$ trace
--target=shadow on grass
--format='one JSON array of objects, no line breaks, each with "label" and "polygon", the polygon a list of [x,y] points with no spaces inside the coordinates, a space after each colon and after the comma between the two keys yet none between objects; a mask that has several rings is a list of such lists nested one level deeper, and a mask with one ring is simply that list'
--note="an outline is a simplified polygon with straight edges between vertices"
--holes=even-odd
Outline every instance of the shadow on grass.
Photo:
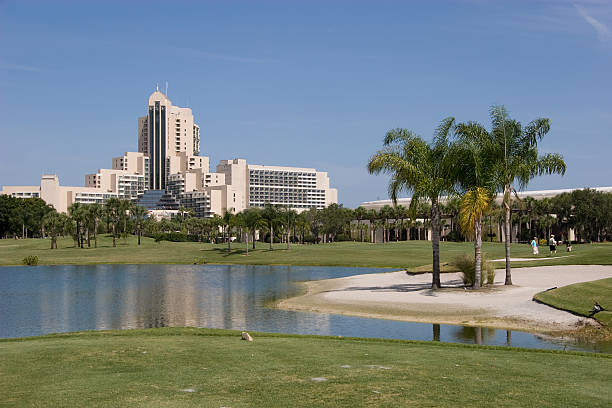
[{"label": "shadow on grass", "polygon": [[[387,286],[373,286],[353,287],[343,288],[345,289],[332,290],[326,291],[328,292],[355,291],[365,291],[388,292],[411,292],[424,291],[423,295],[428,295],[433,296],[436,291],[431,289],[431,283],[417,283],[413,284],[399,284]],[[465,284],[460,280],[452,280],[444,284],[442,289],[448,288],[449,289],[463,288]]]}]

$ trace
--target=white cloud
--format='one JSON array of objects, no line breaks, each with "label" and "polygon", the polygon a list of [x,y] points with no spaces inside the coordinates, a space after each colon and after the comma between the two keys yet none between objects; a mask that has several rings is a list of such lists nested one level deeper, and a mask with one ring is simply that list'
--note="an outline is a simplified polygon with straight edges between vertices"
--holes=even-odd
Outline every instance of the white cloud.
[{"label": "white cloud", "polygon": [[586,10],[579,6],[574,4],[574,5],[578,12],[584,19],[584,20],[594,28],[598,36],[601,41],[607,41],[612,38],[612,34],[610,30],[607,26],[590,15],[586,11]]}]

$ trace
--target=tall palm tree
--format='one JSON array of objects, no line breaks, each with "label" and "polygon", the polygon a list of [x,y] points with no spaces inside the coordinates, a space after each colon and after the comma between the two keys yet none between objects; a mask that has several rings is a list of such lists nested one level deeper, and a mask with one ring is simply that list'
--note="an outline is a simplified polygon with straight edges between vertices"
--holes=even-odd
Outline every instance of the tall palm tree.
[{"label": "tall palm tree", "polygon": [[414,215],[420,199],[427,199],[431,202],[432,236],[432,257],[433,261],[432,288],[440,288],[439,242],[440,238],[440,214],[439,201],[441,196],[452,192],[455,181],[453,177],[450,149],[449,135],[454,127],[455,119],[450,117],[443,120],[435,132],[433,141],[430,145],[413,132],[402,129],[393,130],[388,132],[384,140],[384,148],[372,156],[368,164],[368,172],[376,174],[383,172],[391,175],[391,180],[389,186],[389,192],[395,205],[397,205],[397,196],[402,191],[412,191],[412,198],[409,209]]},{"label": "tall palm tree", "polygon": [[459,216],[459,222],[464,234],[474,237],[475,273],[473,288],[478,289],[481,283],[482,237],[482,218],[493,201],[496,187],[496,158],[495,146],[489,134],[483,126],[474,122],[458,124],[455,130],[459,140],[452,145],[450,154],[454,159],[454,169],[459,185],[465,192],[461,202],[461,208]]},{"label": "tall palm tree", "polygon": [[521,189],[525,188],[532,178],[545,174],[565,174],[566,165],[561,155],[554,153],[539,155],[538,150],[538,143],[550,131],[550,120],[546,118],[537,118],[524,127],[518,121],[510,119],[504,106],[499,105],[492,107],[490,112],[492,124],[492,130],[490,134],[495,144],[498,157],[497,164],[497,181],[498,187],[503,193],[503,205],[505,212],[505,246],[506,268],[505,285],[512,285],[510,261],[510,236],[511,230],[510,219],[512,195],[516,195],[515,183]]}]

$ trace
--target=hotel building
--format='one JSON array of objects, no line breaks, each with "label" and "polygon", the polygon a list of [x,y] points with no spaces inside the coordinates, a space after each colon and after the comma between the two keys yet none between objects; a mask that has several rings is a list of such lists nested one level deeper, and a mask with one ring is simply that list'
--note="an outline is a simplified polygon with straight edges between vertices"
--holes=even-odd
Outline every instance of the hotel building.
[{"label": "hotel building", "polygon": [[192,208],[197,217],[211,217],[215,214],[221,215],[231,208],[236,214],[250,207],[263,207],[265,203],[287,206],[298,211],[314,208],[320,209],[337,202],[337,190],[332,188],[327,173],[308,168],[255,165],[248,164],[244,159],[223,160],[216,166],[216,172],[210,172],[210,157],[200,155],[200,127],[195,123],[191,109],[174,106],[165,94],[156,89],[149,97],[146,109],[147,115],[138,118],[138,152],[127,152],[122,156],[112,158],[112,169],[101,169],[85,176],[85,187],[69,187],[59,186],[59,178],[54,175],[44,175],[39,186],[5,186],[1,193],[23,198],[40,197],[63,213],[74,202],[102,202],[111,197],[134,200],[137,204],[152,210],[175,211],[180,207]]}]

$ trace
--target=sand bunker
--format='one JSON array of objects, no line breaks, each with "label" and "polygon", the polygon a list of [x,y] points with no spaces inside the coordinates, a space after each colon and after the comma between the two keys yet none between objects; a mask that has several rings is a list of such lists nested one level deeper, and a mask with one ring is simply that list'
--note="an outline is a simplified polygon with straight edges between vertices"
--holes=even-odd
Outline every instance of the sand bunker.
[{"label": "sand bunker", "polygon": [[359,275],[344,278],[307,282],[308,294],[279,302],[278,307],[287,309],[352,315],[408,321],[479,326],[534,331],[553,331],[574,329],[592,321],[533,301],[533,295],[548,288],[565,286],[570,284],[612,277],[612,266],[586,265],[574,266],[564,265],[521,268],[516,268],[512,270],[513,286],[504,286],[505,270],[496,270],[495,285],[478,291],[464,290],[459,273],[442,274],[442,290],[431,291],[431,274],[409,275],[404,272]]}]

